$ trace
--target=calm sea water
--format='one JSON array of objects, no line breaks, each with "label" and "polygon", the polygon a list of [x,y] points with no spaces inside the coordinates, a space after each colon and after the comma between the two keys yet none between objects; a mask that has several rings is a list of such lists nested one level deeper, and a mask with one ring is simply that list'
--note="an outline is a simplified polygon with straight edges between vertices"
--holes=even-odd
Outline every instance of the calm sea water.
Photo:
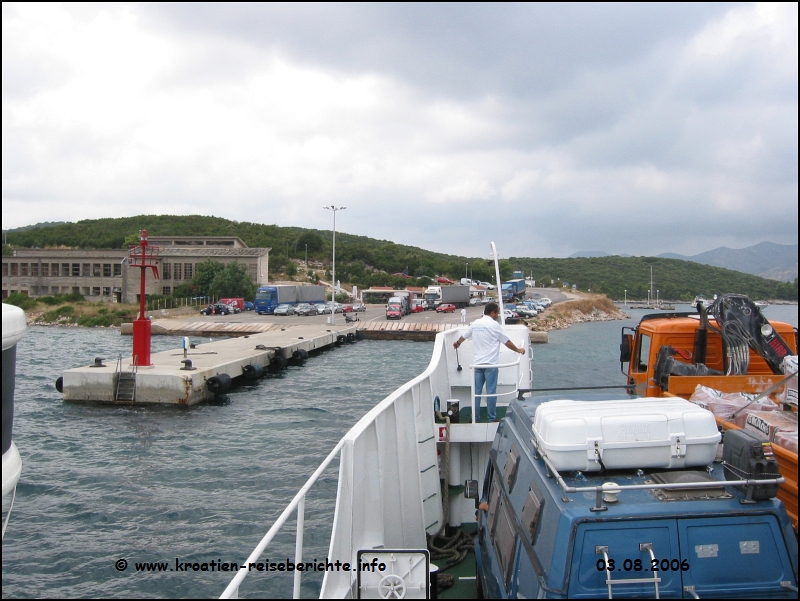
[{"label": "calm sea water", "polygon": [[[217,597],[230,580],[231,573],[209,572],[137,573],[135,562],[179,562],[243,561],[303,483],[339,439],[370,407],[428,366],[433,343],[365,341],[318,353],[302,367],[290,367],[282,374],[233,391],[226,404],[191,407],[137,408],[73,405],[64,403],[52,384],[64,369],[90,363],[96,355],[108,358],[129,353],[131,340],[114,330],[71,328],[31,328],[18,347],[16,410],[13,436],[23,458],[23,471],[2,552],[2,597]],[[550,344],[534,346],[534,387],[624,384],[618,361],[619,336],[622,325],[635,325],[644,311],[629,310],[632,320],[583,324],[550,334]],[[306,558],[326,557],[338,475],[335,461],[306,500]],[[240,592],[241,597],[291,597],[292,575],[250,573]],[[294,524],[291,520],[270,547],[269,558],[294,557]],[[770,306],[766,316],[797,325],[797,306]],[[322,575],[305,575],[303,596],[317,596]],[[154,351],[180,347],[180,338],[153,337]],[[127,559],[128,569],[120,572],[114,567],[118,559]]]}]

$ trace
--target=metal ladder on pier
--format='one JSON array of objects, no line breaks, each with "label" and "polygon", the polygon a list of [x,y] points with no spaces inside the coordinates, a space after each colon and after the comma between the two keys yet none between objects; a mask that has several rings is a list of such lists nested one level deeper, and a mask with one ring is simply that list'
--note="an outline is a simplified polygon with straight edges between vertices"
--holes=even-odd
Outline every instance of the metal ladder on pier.
[{"label": "metal ladder on pier", "polygon": [[116,371],[117,379],[115,391],[115,396],[114,400],[117,402],[135,402],[136,383],[137,363],[138,357],[134,357],[134,361],[130,371],[126,371],[122,370],[122,358],[120,356],[117,362],[117,367]]}]

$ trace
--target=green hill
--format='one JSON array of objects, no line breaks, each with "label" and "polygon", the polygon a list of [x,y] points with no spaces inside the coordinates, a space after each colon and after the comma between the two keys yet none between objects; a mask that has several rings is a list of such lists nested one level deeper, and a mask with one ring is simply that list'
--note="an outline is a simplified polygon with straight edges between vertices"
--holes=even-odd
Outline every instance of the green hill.
[{"label": "green hill", "polygon": [[[626,289],[629,299],[646,299],[649,285],[650,267],[654,267],[654,288],[658,289],[660,298],[689,300],[699,294],[710,296],[716,293],[738,292],[756,299],[797,300],[797,280],[787,283],[769,280],[739,272],[681,260],[653,257],[627,257],[611,256],[583,258],[512,258],[501,262],[502,277],[508,280],[513,270],[521,270],[538,281],[560,285],[565,282],[618,299],[623,298]],[[270,272],[284,272],[292,259],[304,259],[307,247],[309,259],[330,265],[331,231],[232,221],[218,217],[153,215],[113,219],[89,220],[7,232],[8,247],[3,247],[4,256],[14,248],[72,247],[77,248],[124,248],[126,239],[144,229],[152,236],[177,235],[238,235],[249,247],[271,247]],[[466,262],[474,279],[492,281],[494,270],[483,257],[467,257],[437,253],[388,241],[337,232],[337,279],[364,287],[375,285],[427,285],[437,274],[455,279],[463,277]],[[390,275],[407,270],[412,279]]]}]

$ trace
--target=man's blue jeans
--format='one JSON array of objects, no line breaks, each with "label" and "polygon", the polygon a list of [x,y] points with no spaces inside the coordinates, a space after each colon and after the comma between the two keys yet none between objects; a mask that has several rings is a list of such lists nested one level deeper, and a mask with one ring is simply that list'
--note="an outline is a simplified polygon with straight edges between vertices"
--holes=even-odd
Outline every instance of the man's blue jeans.
[{"label": "man's blue jeans", "polygon": [[[493,395],[496,393],[498,376],[498,368],[475,368],[475,392],[476,396],[474,400],[475,421],[478,422],[480,417],[481,398],[476,395],[481,395],[485,382],[487,395]],[[488,420],[492,423],[496,418],[496,406],[497,396],[487,396]]]}]

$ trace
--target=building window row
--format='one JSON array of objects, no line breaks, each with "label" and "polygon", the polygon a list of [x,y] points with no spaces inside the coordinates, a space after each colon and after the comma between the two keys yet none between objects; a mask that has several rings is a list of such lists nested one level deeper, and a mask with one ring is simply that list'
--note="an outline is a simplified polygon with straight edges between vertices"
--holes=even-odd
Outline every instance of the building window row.
[{"label": "building window row", "polygon": [[194,263],[163,263],[161,271],[161,279],[166,280],[191,280],[194,275]]},{"label": "building window row", "polygon": [[2,267],[2,275],[15,277],[118,277],[122,275],[122,265],[118,263],[105,263],[101,264],[83,263],[19,263],[15,262],[9,263],[3,262]]},{"label": "building window row", "polygon": [[[30,286],[30,290],[11,290],[10,293],[22,292],[24,294],[29,294],[33,296],[39,296],[67,294],[78,292],[85,296],[112,296],[112,287],[108,286],[104,287],[83,287],[61,286]],[[121,289],[118,287],[113,289],[118,293]]]}]

